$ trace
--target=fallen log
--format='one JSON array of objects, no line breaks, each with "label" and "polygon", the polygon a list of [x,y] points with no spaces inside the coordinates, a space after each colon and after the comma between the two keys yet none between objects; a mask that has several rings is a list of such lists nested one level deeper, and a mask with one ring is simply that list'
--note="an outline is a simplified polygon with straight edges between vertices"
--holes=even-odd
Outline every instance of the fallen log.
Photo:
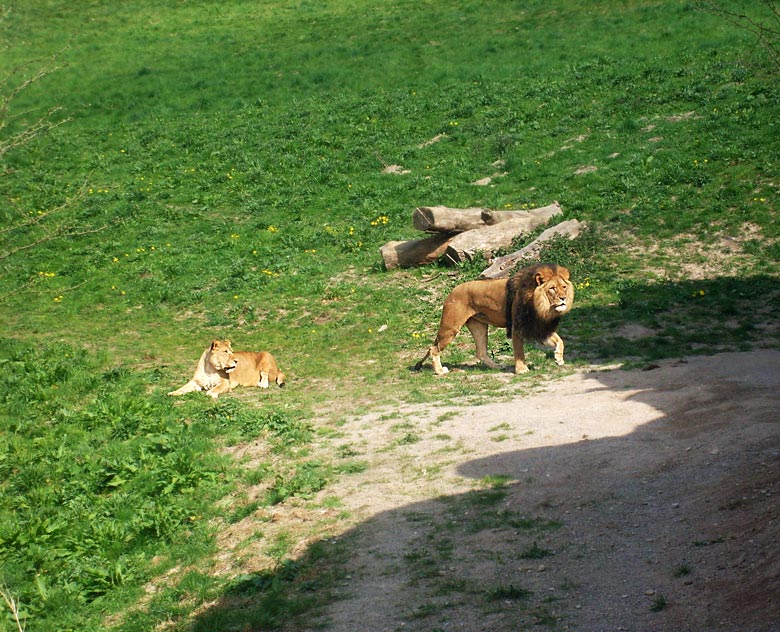
[{"label": "fallen log", "polygon": [[452,236],[453,235],[441,233],[422,239],[402,241],[392,241],[387,243],[380,248],[380,252],[383,258],[386,269],[411,267],[433,263],[443,255]]},{"label": "fallen log", "polygon": [[551,216],[558,213],[560,209],[557,205],[545,208],[543,212],[526,215],[455,235],[448,244],[443,261],[456,264],[475,258],[476,254],[481,252],[486,259],[490,258],[494,252],[502,248],[510,247],[515,239],[545,224]]},{"label": "fallen log", "polygon": [[482,219],[486,225],[494,225],[500,222],[505,221],[523,218],[528,219],[530,223],[534,224],[533,229],[548,221],[552,218],[562,213],[562,209],[559,203],[556,201],[549,205],[529,210],[513,210],[499,211],[488,209],[484,209],[482,213]]},{"label": "fallen log", "polygon": [[565,236],[572,239],[579,235],[585,224],[573,219],[558,224],[544,231],[532,242],[519,250],[504,256],[496,258],[487,269],[480,274],[479,278],[488,279],[504,278],[509,277],[514,267],[524,260],[536,256],[546,242],[557,236]]},{"label": "fallen log", "polygon": [[412,221],[415,228],[420,231],[427,232],[459,233],[486,226],[481,214],[490,209],[478,208],[457,209],[443,206],[434,206],[432,207],[417,207],[412,214]]},{"label": "fallen log", "polygon": [[540,220],[534,227],[542,224],[563,211],[557,201],[548,206],[524,211],[516,210],[499,211],[485,208],[475,208],[459,209],[442,206],[424,207],[417,207],[412,215],[413,224],[416,229],[427,232],[459,233],[477,229],[496,224],[500,222],[523,218],[527,219],[532,223],[536,217]]}]

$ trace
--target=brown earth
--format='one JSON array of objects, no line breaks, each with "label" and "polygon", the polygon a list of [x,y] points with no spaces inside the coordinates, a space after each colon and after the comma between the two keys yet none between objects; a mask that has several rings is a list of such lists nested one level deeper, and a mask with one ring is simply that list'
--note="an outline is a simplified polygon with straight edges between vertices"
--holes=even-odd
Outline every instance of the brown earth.
[{"label": "brown earth", "polygon": [[348,571],[337,587],[338,596],[310,629],[335,631],[448,630],[470,631],[553,630],[659,632],[711,631],[768,632],[780,629],[780,351],[766,350],[665,362],[639,370],[595,369],[553,381],[537,393],[487,405],[456,407],[417,406],[352,418],[342,428],[344,445],[357,450],[370,465],[363,474],[347,476],[330,493],[338,496],[357,519],[353,530],[332,538],[348,550]]}]

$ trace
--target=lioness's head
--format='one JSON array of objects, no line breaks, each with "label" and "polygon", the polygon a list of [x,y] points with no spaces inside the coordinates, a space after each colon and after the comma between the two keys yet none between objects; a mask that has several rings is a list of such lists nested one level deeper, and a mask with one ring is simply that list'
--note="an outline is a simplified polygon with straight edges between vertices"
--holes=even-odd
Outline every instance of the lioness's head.
[{"label": "lioness's head", "polygon": [[212,365],[218,370],[229,372],[235,369],[237,363],[233,356],[233,352],[230,340],[214,340],[211,345],[209,358]]},{"label": "lioness's head", "polygon": [[543,313],[547,312],[550,316],[557,315],[563,315],[571,309],[574,297],[574,288],[567,268],[556,265],[542,266],[536,271],[535,278],[537,286],[534,293],[537,310]]}]

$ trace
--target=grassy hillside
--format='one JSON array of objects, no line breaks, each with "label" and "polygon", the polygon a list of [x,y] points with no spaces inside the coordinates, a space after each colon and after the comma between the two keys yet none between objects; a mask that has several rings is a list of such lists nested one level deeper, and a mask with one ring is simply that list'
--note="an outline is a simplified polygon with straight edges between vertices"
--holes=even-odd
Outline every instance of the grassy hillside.
[{"label": "grassy hillside", "polygon": [[[386,272],[377,249],[388,240],[415,237],[409,214],[421,204],[523,209],[559,201],[567,216],[586,221],[590,230],[576,242],[554,244],[544,257],[571,266],[578,289],[576,307],[563,327],[570,363],[629,362],[778,344],[780,226],[777,222],[780,88],[749,32],[680,0],[579,0],[326,2],[30,0],[13,6],[0,25],[5,96],[50,62],[53,71],[12,97],[0,142],[52,111],[54,127],[0,157],[0,320],[3,324],[0,482],[0,581],[22,602],[33,629],[140,629],[171,617],[176,621],[225,588],[207,569],[218,525],[291,497],[307,498],[362,464],[354,455],[328,453],[327,438],[344,413],[391,403],[510,394],[556,372],[552,359],[539,350],[530,355],[538,370],[507,385],[488,371],[476,382],[471,371],[441,380],[408,371],[435,333],[440,302],[455,283],[475,277],[485,264]],[[195,396],[172,403],[164,393],[185,382],[204,346],[215,337],[229,337],[237,348],[270,349],[289,376],[286,391],[234,395],[215,405]],[[225,457],[227,449],[259,435],[276,447],[264,462],[249,468]],[[193,568],[144,601],[139,622],[111,615],[141,598],[143,584],[172,569]],[[445,362],[469,361],[472,343],[464,334],[448,352]],[[274,581],[268,597],[290,616],[284,582]],[[285,542],[270,543],[275,569],[288,563]],[[263,482],[268,493],[257,501],[241,494]],[[492,347],[502,357],[512,353],[499,333]],[[405,167],[405,176],[382,173],[389,163]],[[488,188],[471,183],[502,171]]]}]

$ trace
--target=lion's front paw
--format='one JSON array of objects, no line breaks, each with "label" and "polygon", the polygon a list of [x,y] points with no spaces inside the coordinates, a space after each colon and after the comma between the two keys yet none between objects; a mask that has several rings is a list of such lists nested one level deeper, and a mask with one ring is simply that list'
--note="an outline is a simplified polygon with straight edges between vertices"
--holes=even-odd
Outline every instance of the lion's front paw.
[{"label": "lion's front paw", "polygon": [[565,365],[565,362],[563,358],[555,358],[555,362],[558,366],[562,366]]},{"label": "lion's front paw", "polygon": [[529,372],[529,370],[528,366],[523,363],[516,363],[515,366],[515,374],[521,374]]},{"label": "lion's front paw", "polygon": [[436,375],[442,376],[443,375],[447,375],[445,374],[449,373],[449,369],[445,366],[441,366],[438,370],[435,371]]}]

